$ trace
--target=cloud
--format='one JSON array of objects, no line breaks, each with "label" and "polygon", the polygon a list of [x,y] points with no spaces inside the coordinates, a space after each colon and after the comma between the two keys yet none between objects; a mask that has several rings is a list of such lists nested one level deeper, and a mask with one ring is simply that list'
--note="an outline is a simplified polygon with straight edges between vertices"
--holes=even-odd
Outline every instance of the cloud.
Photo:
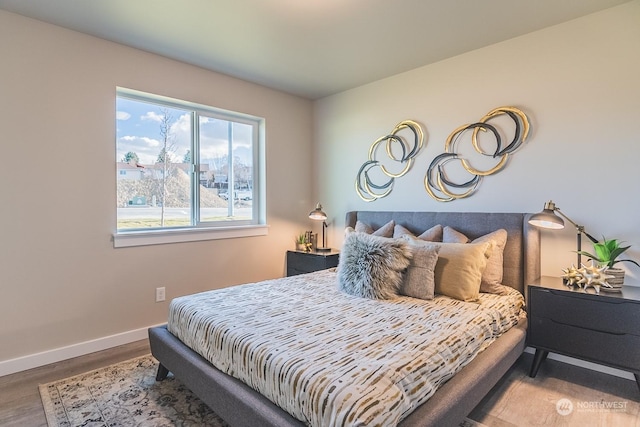
[{"label": "cloud", "polygon": [[228,150],[226,145],[203,144],[202,144],[201,143],[200,152],[200,159],[209,159],[221,157],[226,157]]},{"label": "cloud", "polygon": [[154,164],[160,151],[161,144],[160,141],[148,137],[124,136],[117,139],[117,161],[121,161],[121,160],[127,152],[135,152],[138,156],[141,164]]},{"label": "cloud", "polygon": [[[204,116],[200,116],[200,131],[201,149],[203,140],[207,144],[228,146],[229,122],[225,120],[211,118]],[[252,147],[253,127],[249,125],[240,123],[233,123],[232,127],[233,141],[234,147]]]},{"label": "cloud", "polygon": [[192,133],[191,114],[181,114],[176,121],[171,124],[170,132],[172,139],[171,149],[174,151],[175,158],[182,160],[186,151],[191,149],[191,135]]},{"label": "cloud", "polygon": [[131,116],[130,114],[124,111],[117,111],[116,114],[116,119],[125,121],[129,119]]},{"label": "cloud", "polygon": [[141,116],[141,120],[147,120],[159,123],[163,120],[163,115],[152,111],[150,111],[145,114]]},{"label": "cloud", "polygon": [[191,131],[191,114],[182,114],[176,121],[171,124],[171,132],[177,135],[187,135],[190,139]]},{"label": "cloud", "polygon": [[155,139],[146,137],[130,136],[123,136],[119,140],[132,143],[131,145],[138,146],[142,148],[151,147],[158,147],[161,142]]}]

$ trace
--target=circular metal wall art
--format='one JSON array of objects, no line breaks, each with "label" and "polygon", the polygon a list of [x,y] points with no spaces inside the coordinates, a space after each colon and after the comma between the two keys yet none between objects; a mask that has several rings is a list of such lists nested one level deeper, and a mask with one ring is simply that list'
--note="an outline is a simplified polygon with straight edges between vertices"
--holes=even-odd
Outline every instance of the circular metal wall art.
[{"label": "circular metal wall art", "polygon": [[[362,200],[369,202],[386,196],[392,191],[395,179],[404,176],[411,168],[416,157],[424,145],[424,131],[418,123],[412,120],[406,120],[397,124],[391,133],[374,141],[369,150],[368,159],[359,169],[355,182],[355,188],[358,195]],[[398,171],[393,171],[377,159],[378,148],[384,144],[387,157],[398,164]],[[372,168],[377,168],[386,179],[382,182],[375,183],[372,177]],[[397,134],[405,129],[409,129],[413,135],[413,141],[409,142]]]},{"label": "circular metal wall art", "polygon": [[[425,190],[433,198],[438,201],[447,202],[471,196],[478,188],[482,178],[499,172],[506,166],[510,154],[514,153],[525,141],[528,136],[530,127],[527,116],[520,110],[514,107],[499,107],[489,112],[477,122],[460,126],[449,135],[445,143],[445,152],[435,157],[432,161],[427,170],[424,181]],[[476,154],[497,160],[493,166],[484,170],[472,166],[472,162],[458,154],[457,148],[461,142],[462,136],[467,133],[471,133],[470,142]],[[497,128],[488,122],[500,116],[508,116],[515,124],[514,136],[504,148],[501,134]],[[469,178],[461,182],[452,179],[446,171],[446,166],[454,161],[459,162],[464,170],[469,174]],[[495,149],[491,152],[486,152],[481,146],[478,140],[479,131],[493,136]]]},{"label": "circular metal wall art", "polygon": [[[497,173],[504,169],[510,157],[526,140],[529,134],[530,126],[527,116],[518,108],[506,106],[493,109],[477,122],[463,125],[455,129],[446,139],[443,153],[435,157],[428,166],[424,181],[425,190],[434,199],[441,202],[447,202],[468,197],[475,193],[484,177]],[[362,200],[369,202],[385,197],[390,194],[397,179],[407,174],[411,169],[415,159],[424,145],[425,134],[422,127],[414,120],[406,120],[397,124],[390,134],[378,138],[369,148],[368,160],[363,163],[356,176],[355,191]],[[505,134],[510,132],[498,128],[495,122],[500,117],[505,117],[513,122],[513,136],[505,139]],[[409,130],[413,137],[412,141],[398,134],[405,129]],[[493,149],[488,151],[479,140],[491,140]],[[460,149],[462,144],[468,141],[471,148],[466,151]],[[385,150],[387,157],[378,156],[382,146]],[[482,167],[477,165],[486,163],[489,158],[490,167]],[[454,167],[458,169],[457,174],[451,173]]]}]

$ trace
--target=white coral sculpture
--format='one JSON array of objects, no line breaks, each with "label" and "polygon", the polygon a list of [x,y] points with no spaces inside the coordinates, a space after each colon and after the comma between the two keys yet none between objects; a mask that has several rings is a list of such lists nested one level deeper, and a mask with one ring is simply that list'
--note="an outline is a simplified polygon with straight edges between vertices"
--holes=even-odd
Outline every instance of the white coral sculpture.
[{"label": "white coral sculpture", "polygon": [[567,286],[577,286],[585,290],[589,287],[593,287],[598,295],[600,291],[600,287],[611,288],[613,287],[606,281],[614,277],[606,273],[608,266],[597,267],[592,261],[591,266],[586,266],[582,263],[579,269],[573,265],[572,266],[562,270],[564,274],[561,276]]},{"label": "white coral sculpture", "polygon": [[583,264],[578,271],[582,277],[578,280],[578,285],[584,285],[585,290],[589,287],[593,287],[598,295],[599,294],[601,286],[608,288],[613,287],[607,283],[607,279],[615,277],[605,273],[609,266],[598,267],[593,262],[588,267]]},{"label": "white coral sculpture", "polygon": [[572,286],[577,285],[582,276],[578,269],[575,265],[571,265],[571,267],[562,270],[564,274],[561,276],[564,280],[567,286]]}]

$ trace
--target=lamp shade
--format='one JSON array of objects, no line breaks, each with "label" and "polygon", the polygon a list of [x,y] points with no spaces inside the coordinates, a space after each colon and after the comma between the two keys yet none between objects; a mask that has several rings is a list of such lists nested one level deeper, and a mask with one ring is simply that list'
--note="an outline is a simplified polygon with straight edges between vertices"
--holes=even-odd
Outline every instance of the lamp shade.
[{"label": "lamp shade", "polygon": [[564,228],[564,222],[563,218],[576,227],[577,235],[576,240],[577,242],[577,265],[581,267],[581,238],[582,234],[588,237],[593,243],[597,243],[597,239],[586,232],[584,226],[579,225],[567,216],[551,201],[546,203],[542,212],[532,215],[527,223],[538,227],[552,229],[559,229]]},{"label": "lamp shade", "polygon": [[564,223],[563,219],[555,214],[556,209],[555,205],[552,201],[548,201],[550,202],[545,203],[544,209],[540,212],[531,216],[528,222],[533,225],[538,227],[550,229],[560,229],[564,228]]},{"label": "lamp shade", "polygon": [[322,205],[318,202],[315,209],[309,213],[309,217],[310,219],[319,220],[323,221],[327,219],[327,215],[326,214],[322,209]]}]

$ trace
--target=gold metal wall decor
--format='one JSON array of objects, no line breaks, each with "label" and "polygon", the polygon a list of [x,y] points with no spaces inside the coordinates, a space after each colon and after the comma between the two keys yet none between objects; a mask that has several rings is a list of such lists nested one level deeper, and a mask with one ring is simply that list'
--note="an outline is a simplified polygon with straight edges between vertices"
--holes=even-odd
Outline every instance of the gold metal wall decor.
[{"label": "gold metal wall decor", "polygon": [[[424,144],[424,132],[420,124],[412,120],[406,120],[397,124],[390,134],[379,138],[371,145],[368,155],[368,159],[359,169],[355,182],[355,188],[357,193],[361,199],[368,202],[373,201],[386,196],[391,192],[396,178],[404,176],[411,168],[416,157]],[[391,160],[400,163],[399,170],[393,171],[376,158],[378,147],[385,142],[386,154]],[[388,178],[384,183],[374,183],[370,173],[373,168],[378,168],[385,178]],[[413,133],[414,139],[413,143],[408,142],[397,134],[404,129],[408,129]],[[392,147],[397,146],[402,153],[399,157],[396,149],[395,155]]]},{"label": "gold metal wall decor", "polygon": [[[507,164],[510,154],[514,153],[525,141],[529,133],[530,126],[527,116],[520,110],[514,107],[499,107],[489,112],[477,122],[460,126],[449,135],[445,143],[445,152],[435,157],[428,168],[424,180],[424,185],[427,193],[436,200],[442,202],[447,202],[471,196],[477,190],[482,178],[496,173],[502,170]],[[485,170],[474,167],[469,160],[459,155],[456,150],[463,134],[469,131],[471,132],[471,143],[476,153],[496,159],[496,164]],[[488,122],[502,115],[508,116],[514,123],[513,139],[503,149],[501,134],[496,127]],[[460,182],[451,179],[446,172],[446,166],[454,161],[459,162],[464,171],[471,177],[467,181]],[[494,136],[495,150],[491,153],[483,149],[478,140],[479,132],[488,132]]]}]

